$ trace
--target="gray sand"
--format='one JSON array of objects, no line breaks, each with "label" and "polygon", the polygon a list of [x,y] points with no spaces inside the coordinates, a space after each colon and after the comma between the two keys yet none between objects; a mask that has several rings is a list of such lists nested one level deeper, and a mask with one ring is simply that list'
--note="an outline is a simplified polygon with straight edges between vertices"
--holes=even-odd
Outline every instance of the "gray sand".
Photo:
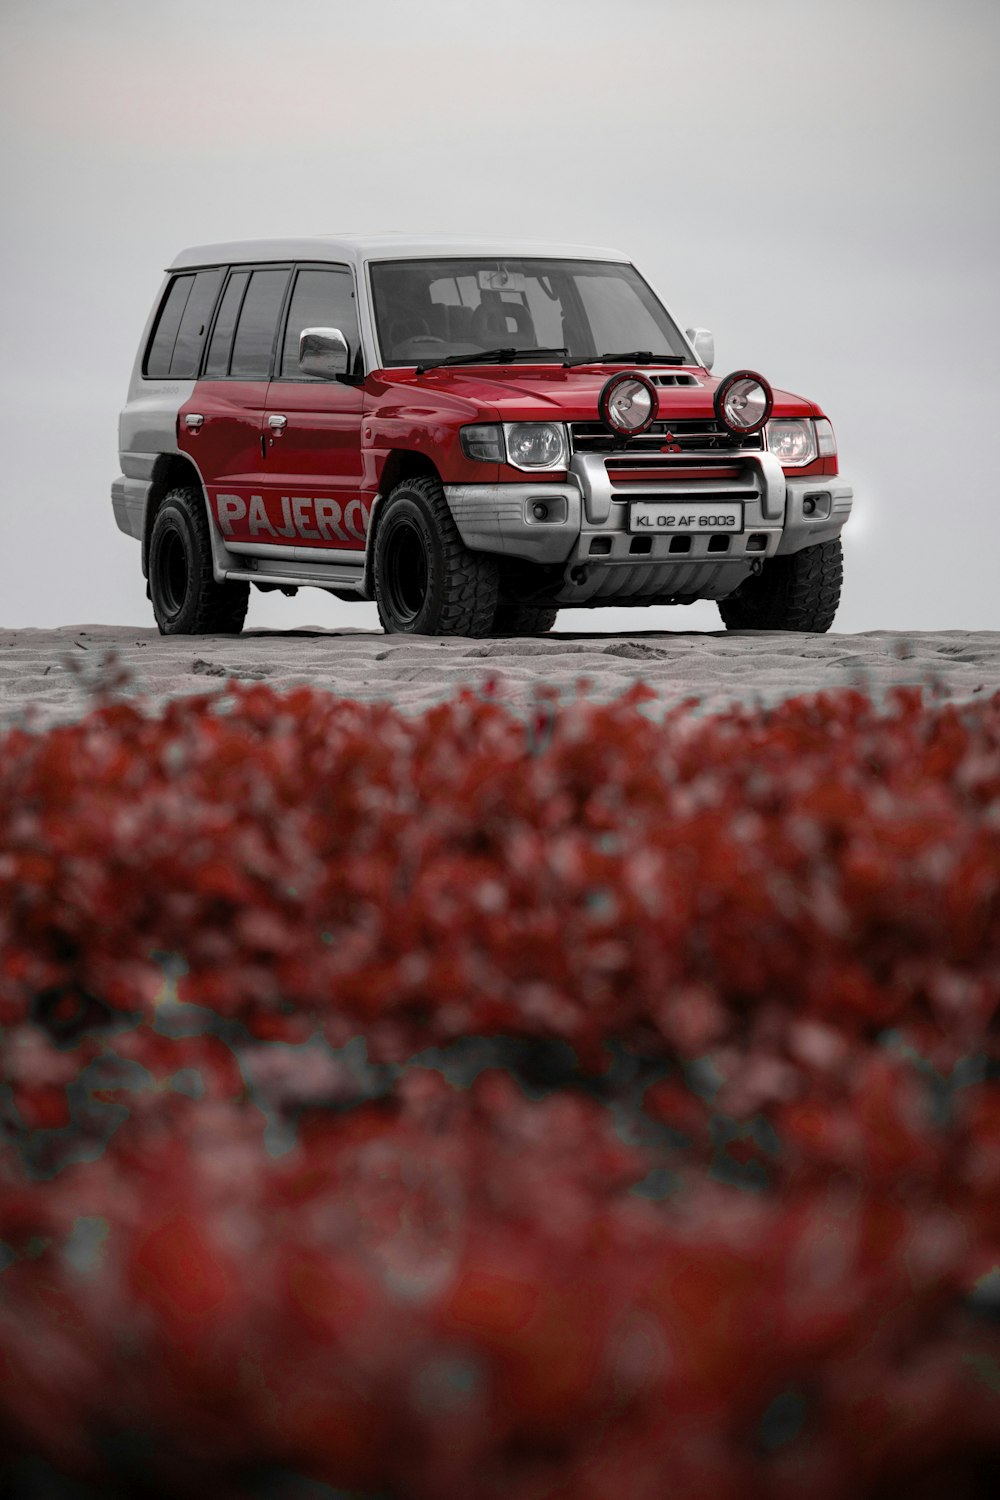
[{"label": "gray sand", "polygon": [[1000,691],[1000,632],[869,632],[854,635],[836,634],[636,632],[626,636],[558,633],[530,640],[487,640],[396,637],[355,630],[250,631],[239,637],[160,637],[155,629],[86,625],[78,627],[0,630],[0,728],[27,721],[40,726],[77,717],[92,704],[87,687],[108,680],[119,667],[130,675],[126,690],[158,704],[170,698],[223,686],[228,679],[265,681],[277,690],[307,684],[358,700],[388,700],[407,713],[424,710],[464,686],[479,689],[491,678],[501,699],[520,710],[530,705],[536,686],[546,683],[573,697],[580,678],[588,679],[587,696],[605,702],[641,679],[657,692],[656,712],[697,694],[704,712],[734,702],[772,704],[790,696],[846,686],[861,687],[879,697],[894,684],[925,685],[941,698],[961,700]]}]

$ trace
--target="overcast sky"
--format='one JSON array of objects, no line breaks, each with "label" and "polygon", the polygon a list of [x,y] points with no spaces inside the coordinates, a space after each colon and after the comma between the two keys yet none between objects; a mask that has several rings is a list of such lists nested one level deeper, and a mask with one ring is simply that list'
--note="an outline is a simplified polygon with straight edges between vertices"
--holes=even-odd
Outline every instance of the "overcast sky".
[{"label": "overcast sky", "polygon": [[[117,472],[116,426],[139,336],[166,264],[181,246],[215,240],[370,229],[514,235],[616,245],[629,251],[681,321],[715,330],[718,374],[745,364],[819,402],[833,419],[857,508],[845,535],[846,582],[837,630],[999,628],[1000,467],[996,458],[1000,372],[1000,3],[990,0],[324,0],[0,0],[0,201],[3,205],[0,388],[3,434],[0,626],[151,622],[135,543],[115,530],[109,490]],[[375,626],[374,605],[348,605],[306,589],[293,601],[254,595],[248,624]],[[559,622],[590,628],[719,628],[713,605],[565,616]]]}]

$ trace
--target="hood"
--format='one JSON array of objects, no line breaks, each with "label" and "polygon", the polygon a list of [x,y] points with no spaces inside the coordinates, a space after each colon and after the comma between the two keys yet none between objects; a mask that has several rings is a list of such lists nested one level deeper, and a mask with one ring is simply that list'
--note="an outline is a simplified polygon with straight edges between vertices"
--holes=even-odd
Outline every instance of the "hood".
[{"label": "hood", "polygon": [[[416,408],[453,410],[466,403],[483,417],[495,414],[501,421],[596,421],[599,393],[612,374],[625,372],[629,366],[582,367],[565,370],[558,366],[485,365],[437,368],[417,377],[412,370],[381,371],[378,378],[394,391],[412,413]],[[657,386],[659,420],[706,419],[714,416],[713,397],[722,380],[694,366],[662,368],[640,367],[646,376],[677,375],[694,379],[696,384]],[[804,398],[773,386],[775,416],[785,417],[822,415],[819,407]]]}]

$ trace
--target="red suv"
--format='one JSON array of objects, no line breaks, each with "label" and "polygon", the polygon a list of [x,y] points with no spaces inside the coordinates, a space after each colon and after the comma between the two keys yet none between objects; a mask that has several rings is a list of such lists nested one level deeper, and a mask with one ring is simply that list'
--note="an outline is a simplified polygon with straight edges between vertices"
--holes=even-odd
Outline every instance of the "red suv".
[{"label": "red suv", "polygon": [[170,268],[142,339],[120,425],[121,474],[111,489],[117,523],[139,541],[155,618],[163,634],[237,632],[244,621],[250,586],[289,593],[310,584],[344,599],[375,599],[386,631],[440,635],[526,634],[548,630],[561,606],[680,604],[715,598],[727,628],[825,631],[834,620],[842,577],[840,532],[850,513],[853,490],[839,479],[834,430],[818,406],[745,369],[715,379],[711,335],[680,327],[626,255],[610,250],[544,244],[410,240],[381,236],[220,244],[183,251]]}]

